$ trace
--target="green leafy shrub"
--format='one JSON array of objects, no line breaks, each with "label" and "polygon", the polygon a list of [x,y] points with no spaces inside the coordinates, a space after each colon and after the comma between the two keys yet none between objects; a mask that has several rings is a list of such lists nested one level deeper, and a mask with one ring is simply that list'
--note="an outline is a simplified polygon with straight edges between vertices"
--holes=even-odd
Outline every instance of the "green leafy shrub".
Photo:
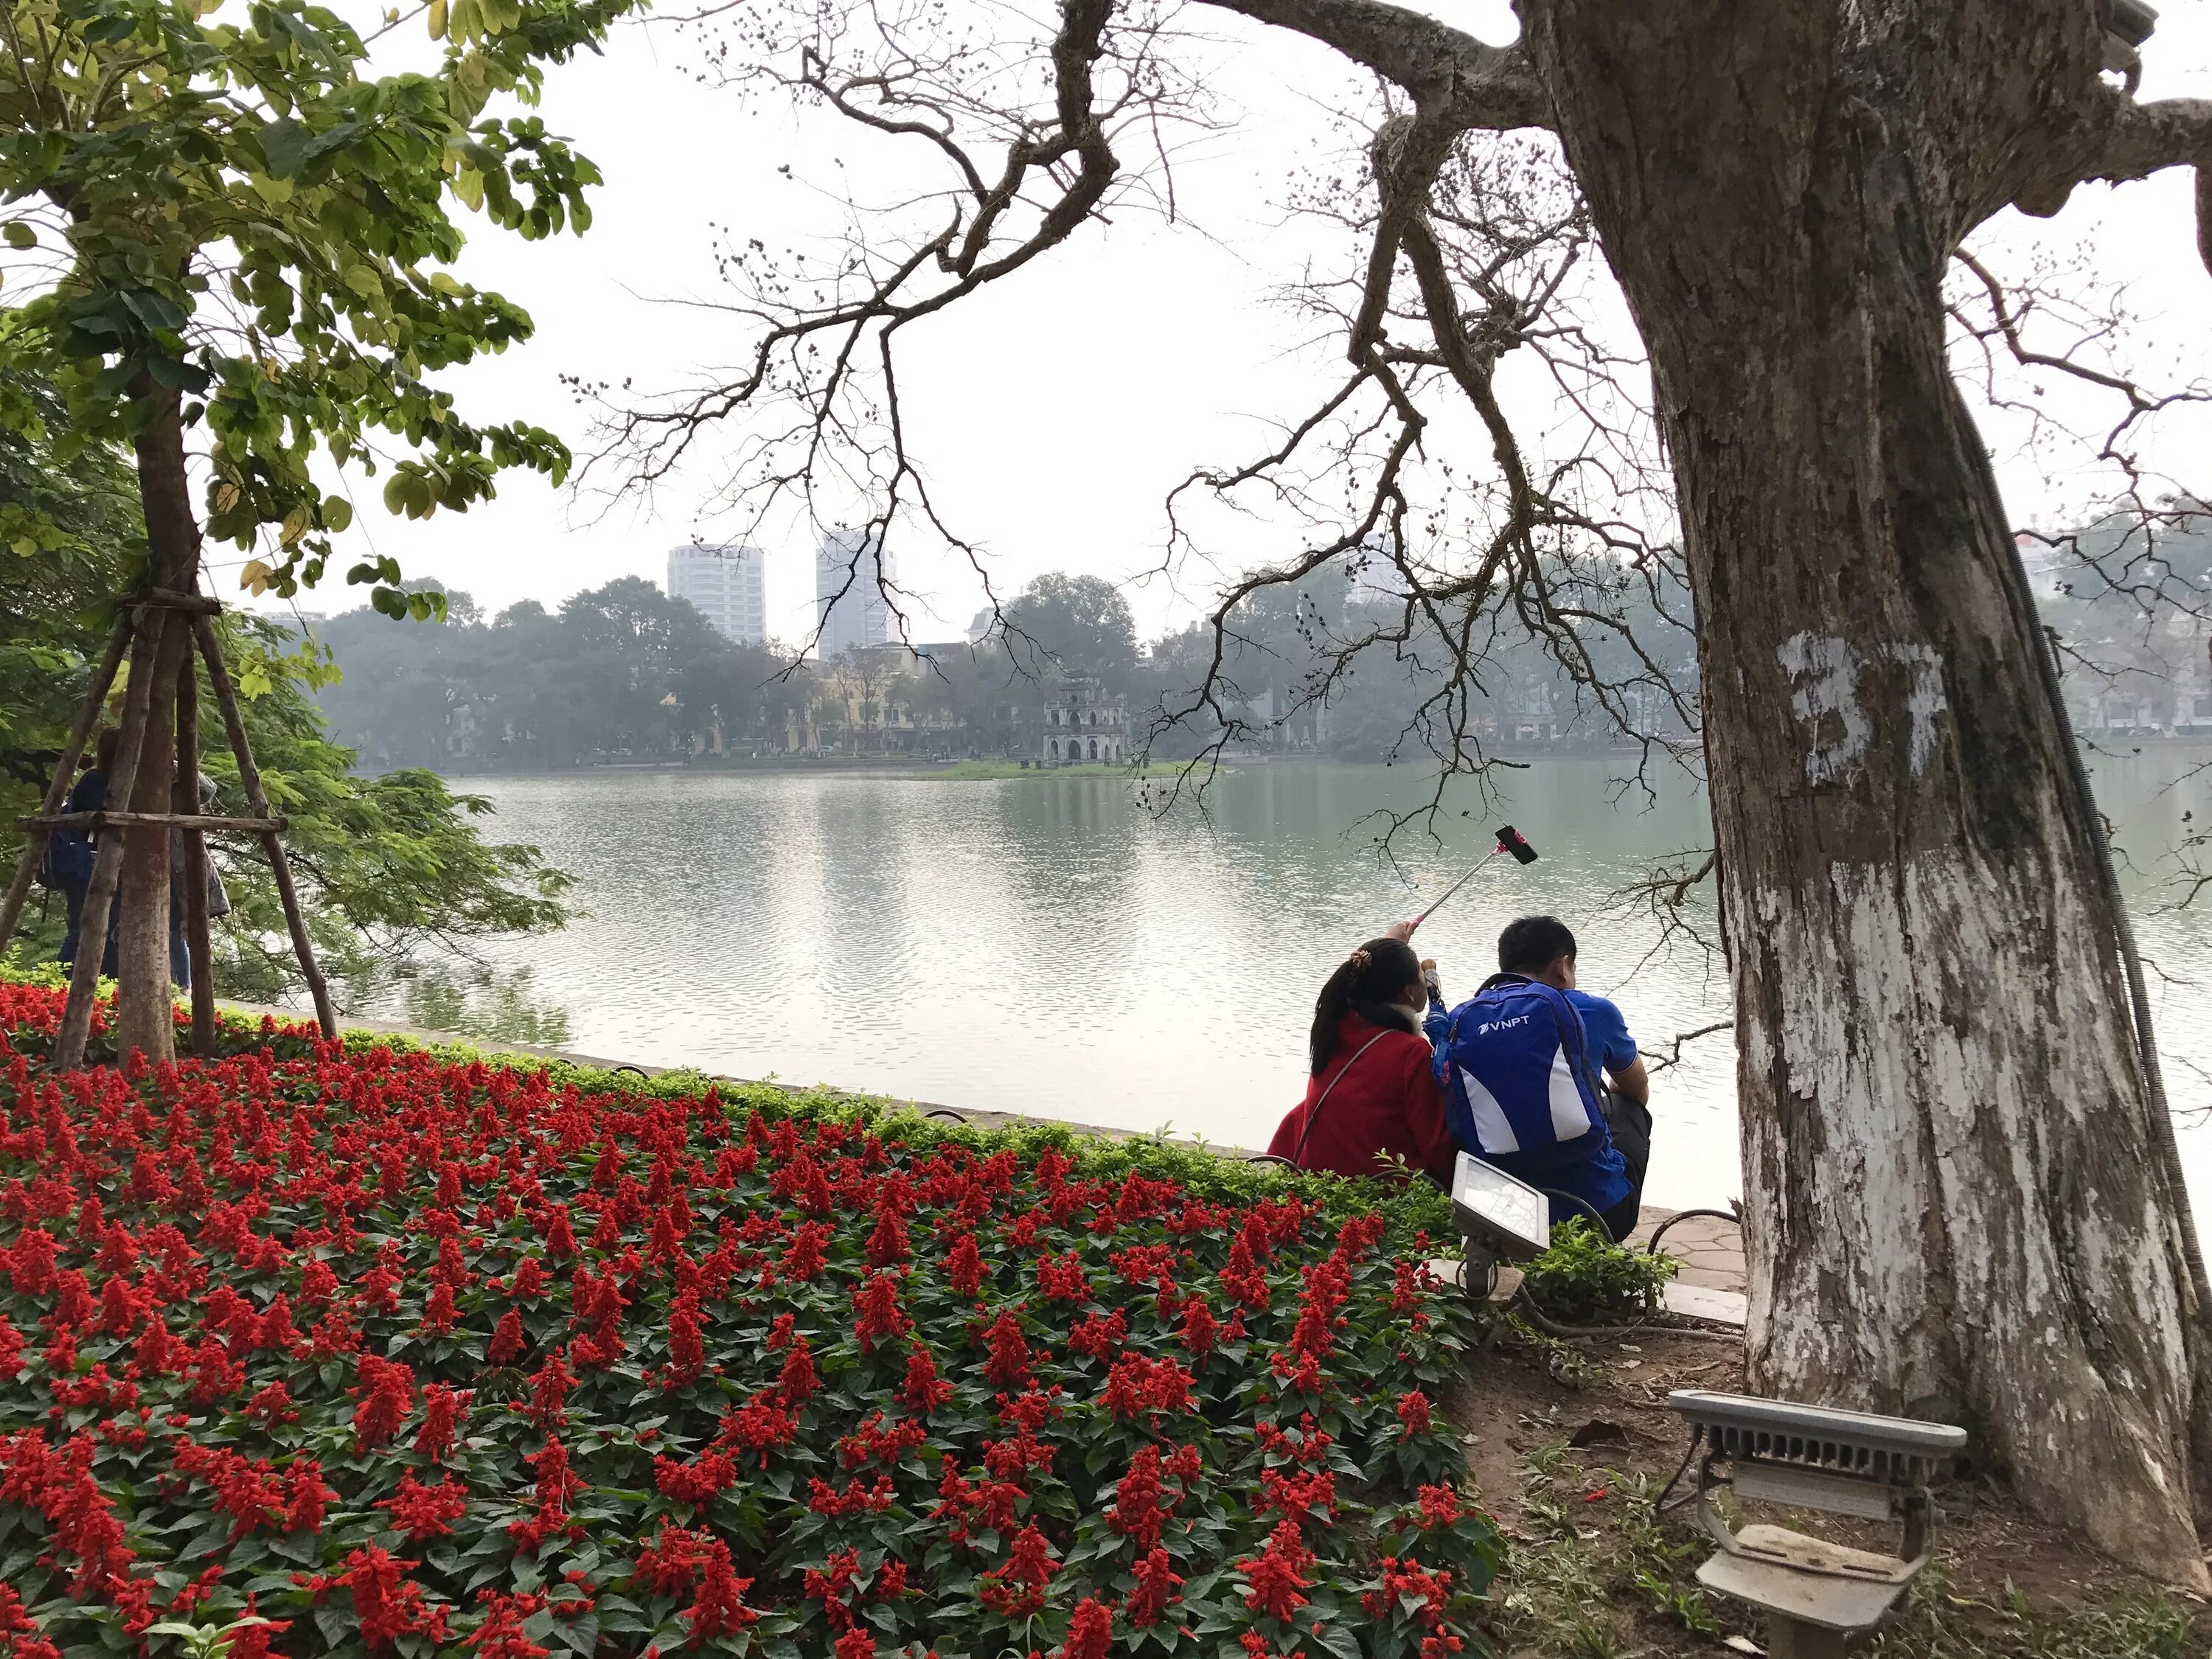
[{"label": "green leafy shrub", "polygon": [[1581,1323],[1598,1323],[1644,1316],[1659,1310],[1664,1286],[1680,1267],[1674,1258],[1620,1248],[1606,1240],[1588,1223],[1577,1218],[1553,1229],[1550,1248],[1525,1267],[1523,1284],[1527,1296],[1550,1318]]}]

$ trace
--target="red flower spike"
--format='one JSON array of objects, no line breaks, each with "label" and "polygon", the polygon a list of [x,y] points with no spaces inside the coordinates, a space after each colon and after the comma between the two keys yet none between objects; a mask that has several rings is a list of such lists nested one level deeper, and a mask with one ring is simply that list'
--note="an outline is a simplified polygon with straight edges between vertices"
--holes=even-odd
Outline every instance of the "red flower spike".
[{"label": "red flower spike", "polygon": [[1112,1642],[1113,1607],[1110,1602],[1086,1596],[1072,1611],[1066,1642],[1060,1651],[1059,1659],[1106,1659]]},{"label": "red flower spike", "polygon": [[963,1297],[973,1297],[978,1294],[983,1274],[983,1263],[973,1234],[963,1232],[956,1240],[947,1257],[946,1267],[948,1282],[956,1293]]},{"label": "red flower spike", "polygon": [[1396,1414],[1407,1436],[1429,1434],[1431,1430],[1431,1403],[1422,1390],[1415,1389],[1401,1395],[1397,1402]]},{"label": "red flower spike", "polygon": [[913,1328],[913,1322],[898,1304],[898,1281],[888,1273],[879,1272],[869,1274],[852,1294],[858,1318],[854,1333],[863,1352],[871,1352],[875,1341],[900,1339]]},{"label": "red flower spike", "polygon": [[759,1623],[762,1615],[745,1606],[745,1591],[752,1588],[752,1579],[740,1579],[730,1567],[730,1547],[716,1536],[704,1540],[699,1558],[699,1592],[683,1614],[690,1629],[692,1641],[711,1641],[716,1637],[728,1637]]},{"label": "red flower spike", "polygon": [[918,1417],[926,1418],[951,1398],[954,1385],[940,1377],[933,1353],[926,1346],[918,1343],[910,1348],[905,1376],[896,1396],[900,1404]]},{"label": "red flower spike", "polygon": [[989,1351],[984,1371],[988,1380],[996,1388],[1011,1389],[1025,1385],[1030,1376],[1030,1352],[1018,1318],[1011,1309],[1001,1312],[985,1334]]},{"label": "red flower spike", "polygon": [[1167,1607],[1182,1600],[1177,1589],[1185,1580],[1172,1571],[1170,1559],[1164,1548],[1154,1547],[1132,1569],[1138,1583],[1126,1606],[1131,1626],[1144,1629],[1159,1622]]},{"label": "red flower spike", "polygon": [[1309,1599],[1303,1592],[1312,1586],[1304,1571],[1316,1559],[1304,1546],[1297,1522],[1287,1518],[1278,1523],[1261,1556],[1239,1559],[1236,1565],[1249,1583],[1243,1600],[1247,1609],[1286,1622]]}]

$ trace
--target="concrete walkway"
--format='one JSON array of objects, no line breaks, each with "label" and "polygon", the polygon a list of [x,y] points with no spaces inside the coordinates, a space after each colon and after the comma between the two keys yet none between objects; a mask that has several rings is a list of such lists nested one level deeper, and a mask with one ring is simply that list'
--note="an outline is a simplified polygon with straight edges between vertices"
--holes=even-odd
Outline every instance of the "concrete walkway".
[{"label": "concrete walkway", "polygon": [[[1668,1310],[1687,1316],[1741,1327],[1747,1317],[1747,1276],[1740,1223],[1723,1217],[1694,1213],[1667,1228],[1660,1249],[1681,1264],[1664,1295]],[[1628,1242],[1634,1247],[1646,1246],[1655,1232],[1676,1212],[1648,1205],[1643,1207],[1639,1225]]]}]

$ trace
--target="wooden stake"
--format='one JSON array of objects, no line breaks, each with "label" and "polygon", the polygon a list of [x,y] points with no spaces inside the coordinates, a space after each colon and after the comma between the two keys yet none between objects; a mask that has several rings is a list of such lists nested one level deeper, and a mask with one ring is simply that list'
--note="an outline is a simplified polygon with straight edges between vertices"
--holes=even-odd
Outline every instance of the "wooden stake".
[{"label": "wooden stake", "polygon": [[[261,818],[270,816],[263,787],[252,755],[235,693],[222,661],[219,642],[210,623],[204,617],[194,617],[191,624],[239,769],[252,815]],[[325,1040],[336,1041],[339,1030],[327,988],[315,960],[282,842],[274,831],[262,835],[296,954],[311,992]]]},{"label": "wooden stake", "polygon": [[[97,667],[56,765],[40,816],[48,817],[58,815],[74,783],[76,769],[131,637],[131,613],[126,610],[118,619],[105,654]],[[29,830],[26,847],[0,908],[0,951],[3,951],[12,938],[52,831],[34,826]]]},{"label": "wooden stake", "polygon": [[[106,939],[109,915],[120,874],[125,836],[116,832],[101,837],[81,916],[77,951],[64,1016],[54,1051],[54,1063],[58,1069],[72,1069],[82,1065],[88,1039]],[[115,762],[106,781],[106,799],[128,805],[149,722],[148,714],[161,634],[171,620],[159,611],[140,615],[135,625],[130,677]]]},{"label": "wooden stake", "polygon": [[[209,867],[204,832],[198,827],[182,830],[187,953],[191,980],[192,1053],[205,1060],[215,1056],[216,1024],[209,900]],[[178,812],[198,814],[202,808],[196,676],[193,653],[188,650],[182,658],[177,696],[177,762],[172,805]]]}]

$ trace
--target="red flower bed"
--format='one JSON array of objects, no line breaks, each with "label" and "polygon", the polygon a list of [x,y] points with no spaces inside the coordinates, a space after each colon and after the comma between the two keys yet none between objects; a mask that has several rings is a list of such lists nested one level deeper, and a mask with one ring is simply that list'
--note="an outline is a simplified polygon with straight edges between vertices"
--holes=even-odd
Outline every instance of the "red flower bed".
[{"label": "red flower bed", "polygon": [[358,1652],[539,1659],[549,1654],[1000,1652],[1449,1655],[1461,1650],[1499,1547],[1491,1523],[1462,1506],[1460,1446],[1431,1403],[1454,1370],[1455,1309],[1369,1214],[1332,1215],[1297,1190],[1240,1202],[1223,1182],[1161,1178],[1166,1155],[811,1119],[780,1095],[581,1094],[542,1072],[334,1047],[273,1030],[220,1062],[51,1073],[38,1062],[60,1014],[57,994],[0,984],[0,1647],[17,1659],[177,1648],[157,1624],[229,1625],[234,1659]]}]

